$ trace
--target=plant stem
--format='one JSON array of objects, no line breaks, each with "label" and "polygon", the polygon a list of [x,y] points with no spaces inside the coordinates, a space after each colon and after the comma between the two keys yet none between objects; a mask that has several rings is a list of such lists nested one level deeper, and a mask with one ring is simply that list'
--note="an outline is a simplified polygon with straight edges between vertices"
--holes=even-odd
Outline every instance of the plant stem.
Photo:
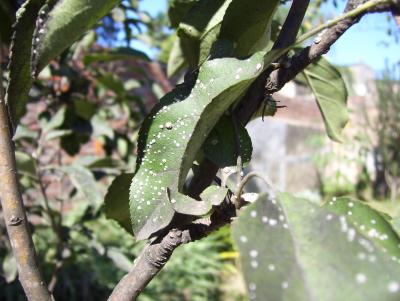
[{"label": "plant stem", "polygon": [[16,169],[14,146],[11,136],[11,130],[4,98],[4,93],[2,83],[2,72],[0,68],[0,184],[0,198],[8,234],[18,269],[19,280],[29,301],[48,301],[53,300],[42,277],[37,263],[35,251],[23,202],[19,187]]},{"label": "plant stem", "polygon": [[272,186],[268,180],[261,174],[257,172],[250,172],[244,177],[238,186],[235,195],[235,207],[238,209],[243,206],[243,204],[241,200],[241,196],[244,188],[247,183],[253,178],[255,177],[260,179],[264,181],[265,184],[267,185],[268,189],[273,190]]}]

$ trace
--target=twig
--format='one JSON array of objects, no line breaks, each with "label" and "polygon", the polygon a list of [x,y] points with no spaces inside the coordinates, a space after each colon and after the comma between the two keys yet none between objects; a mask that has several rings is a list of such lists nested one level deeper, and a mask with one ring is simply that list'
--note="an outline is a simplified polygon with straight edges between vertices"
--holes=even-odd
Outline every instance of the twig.
[{"label": "twig", "polygon": [[2,85],[2,72],[0,68],[0,184],[0,195],[3,212],[8,234],[18,269],[19,280],[29,301],[49,301],[53,299],[49,292],[40,272],[37,264],[35,250],[31,236],[28,222],[19,187],[16,170],[14,147],[11,137],[11,129],[4,100],[4,93]]}]

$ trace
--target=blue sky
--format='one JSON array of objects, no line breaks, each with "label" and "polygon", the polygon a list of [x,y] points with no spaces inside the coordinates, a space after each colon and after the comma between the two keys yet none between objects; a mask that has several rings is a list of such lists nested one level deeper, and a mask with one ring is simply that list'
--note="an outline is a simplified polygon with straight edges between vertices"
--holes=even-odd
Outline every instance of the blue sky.
[{"label": "blue sky", "polygon": [[[366,63],[378,72],[384,69],[385,61],[392,64],[400,61],[400,43],[396,43],[394,37],[386,35],[389,28],[396,32],[400,35],[400,29],[398,29],[390,15],[384,14],[372,14],[363,18],[360,23],[354,26],[343,35],[331,49],[327,56],[329,60],[333,63],[341,65],[347,65],[357,63]],[[158,12],[167,10],[168,0],[141,0],[141,8],[153,15]],[[338,9],[328,5],[325,9],[328,16],[332,17],[339,14],[342,11],[344,2],[340,0]]]}]

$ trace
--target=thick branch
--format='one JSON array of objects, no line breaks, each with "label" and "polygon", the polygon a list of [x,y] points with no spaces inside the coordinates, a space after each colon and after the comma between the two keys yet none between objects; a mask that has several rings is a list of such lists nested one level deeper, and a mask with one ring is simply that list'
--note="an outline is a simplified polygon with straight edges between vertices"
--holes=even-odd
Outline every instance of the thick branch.
[{"label": "thick branch", "polygon": [[0,184],[0,199],[8,234],[18,269],[19,280],[29,301],[49,301],[53,299],[48,291],[40,272],[37,264],[34,246],[29,229],[29,226],[22,199],[17,178],[14,148],[10,133],[9,120],[4,100],[4,96],[2,84],[2,73],[0,69]]}]

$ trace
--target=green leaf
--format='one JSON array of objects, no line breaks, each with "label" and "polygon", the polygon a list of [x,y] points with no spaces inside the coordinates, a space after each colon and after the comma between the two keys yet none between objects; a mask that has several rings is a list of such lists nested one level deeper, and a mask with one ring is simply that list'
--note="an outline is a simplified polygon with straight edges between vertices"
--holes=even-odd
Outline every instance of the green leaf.
[{"label": "green leaf", "polygon": [[201,193],[200,198],[202,200],[208,202],[213,206],[219,206],[224,200],[228,192],[228,188],[218,186],[214,185],[212,185],[208,187]]},{"label": "green leaf", "polygon": [[36,32],[35,40],[39,40],[35,43],[34,70],[36,74],[46,66],[50,60],[62,53],[68,47],[82,36],[87,30],[91,28],[117,4],[121,1],[113,0],[108,1],[98,0],[57,0],[53,7],[49,6],[44,8],[39,20],[39,26]]},{"label": "green leaf", "polygon": [[66,107],[61,107],[57,112],[43,127],[42,129],[44,133],[46,133],[59,127],[63,124],[66,116]]},{"label": "green leaf", "polygon": [[96,112],[96,105],[93,103],[85,99],[74,99],[73,105],[74,104],[75,113],[80,117],[86,120],[88,120],[92,118],[92,117]]},{"label": "green leaf", "polygon": [[295,198],[282,193],[277,199],[263,195],[254,203],[245,208],[233,225],[233,235],[240,252],[242,267],[247,284],[250,300],[306,300],[322,300],[326,301],[349,300],[355,301],[398,300],[400,295],[400,259],[399,238],[390,225],[378,212],[359,202],[343,198],[320,207],[306,200]]},{"label": "green leaf", "polygon": [[19,173],[26,174],[36,178],[36,164],[34,159],[29,155],[25,153],[18,151],[15,152],[16,162],[16,166]]},{"label": "green leaf", "polygon": [[248,164],[251,159],[253,149],[251,139],[245,127],[238,122],[237,124],[238,138],[237,136],[232,118],[227,116],[223,116],[209,135],[202,148],[206,157],[221,168],[229,166],[236,166],[238,154],[237,148],[239,147],[243,165],[244,164]]},{"label": "green leaf", "polygon": [[181,40],[177,35],[174,39],[173,45],[168,58],[167,69],[167,73],[168,77],[172,77],[180,71],[185,67],[186,63],[185,57],[183,51],[182,52]]},{"label": "green leaf", "polygon": [[7,283],[9,283],[15,280],[17,276],[18,273],[16,260],[15,259],[11,252],[6,254],[3,258],[2,265],[1,267],[2,273],[1,273]]},{"label": "green leaf", "polygon": [[220,25],[226,10],[229,4],[232,0],[205,0],[195,3],[183,19],[180,24],[177,32],[180,39],[180,43],[181,51],[184,55],[186,61],[191,68],[193,68],[199,65],[208,57],[211,46],[215,41],[219,32]]},{"label": "green leaf", "polygon": [[121,161],[114,159],[110,157],[104,157],[104,158],[93,160],[87,167],[91,169],[95,169],[114,168],[122,168],[122,164]]},{"label": "green leaf", "polygon": [[130,203],[131,219],[135,235],[138,240],[145,239],[154,233],[166,227],[170,222],[175,213],[167,197],[166,190],[181,192],[188,172],[199,149],[211,130],[224,113],[249,86],[258,75],[262,72],[264,64],[268,65],[275,56],[261,51],[245,61],[232,58],[217,59],[205,62],[199,70],[196,85],[186,82],[179,86],[162,98],[145,120],[139,133],[138,146],[138,157],[135,175],[132,181],[130,196]]},{"label": "green leaf", "polygon": [[106,89],[108,89],[116,93],[117,96],[121,97],[125,94],[125,90],[124,85],[122,81],[119,77],[114,74],[110,73],[105,73],[98,77],[97,79],[99,86],[101,86]]},{"label": "green leaf", "polygon": [[30,139],[34,140],[38,138],[38,132],[30,129],[26,126],[21,124],[18,126],[14,135],[13,140],[16,141],[20,139]]},{"label": "green leaf", "polygon": [[4,43],[8,44],[10,42],[12,34],[12,25],[15,21],[14,10],[12,6],[12,2],[10,1],[1,1],[0,4],[0,20],[2,20],[2,25],[0,28],[0,40]]},{"label": "green leaf", "polygon": [[194,4],[200,0],[171,0],[169,2],[168,15],[171,25],[172,28],[177,28],[182,19],[187,13]]},{"label": "green leaf", "polygon": [[130,219],[129,208],[129,189],[133,176],[132,172],[126,174],[122,174],[116,177],[108,189],[107,193],[105,197],[105,213],[107,218],[115,220],[121,226],[127,231],[133,235]]},{"label": "green leaf", "polygon": [[48,141],[61,138],[65,136],[71,135],[74,132],[71,130],[52,130],[48,132],[45,137],[45,141]]},{"label": "green leaf", "polygon": [[182,214],[196,216],[202,216],[207,214],[211,211],[212,207],[211,203],[204,201],[199,201],[192,198],[181,193],[176,191],[172,191],[167,188],[168,198],[173,209],[175,211]]},{"label": "green leaf", "polygon": [[208,214],[212,211],[212,207],[220,205],[224,199],[229,189],[223,187],[213,186],[209,186],[201,195],[201,200],[196,200],[190,197],[180,193],[176,191],[172,191],[167,189],[168,198],[173,209],[177,212],[183,214],[195,216],[203,216]]},{"label": "green leaf", "polygon": [[25,2],[17,12],[16,22],[14,25],[14,32],[10,49],[10,61],[8,66],[9,74],[9,80],[6,92],[5,100],[9,111],[9,115],[14,128],[15,129],[19,122],[19,119],[26,113],[26,105],[29,91],[33,82],[31,66],[31,59],[32,39],[39,10],[45,0],[30,0]]},{"label": "green leaf", "polygon": [[244,57],[257,51],[264,50],[270,40],[270,34],[272,18],[280,2],[279,0],[233,0],[226,11],[221,27],[219,39],[231,42],[234,48],[234,55],[237,57]]},{"label": "green leaf", "polygon": [[86,65],[92,64],[94,62],[107,62],[119,60],[123,60],[125,61],[132,60],[136,60],[140,59],[141,60],[150,61],[149,57],[143,52],[132,48],[125,47],[122,47],[95,53],[86,54],[83,60]]},{"label": "green leaf", "polygon": [[99,207],[103,203],[103,199],[98,186],[94,177],[92,173],[86,168],[82,166],[78,165],[71,165],[69,166],[65,166],[61,167],[61,171],[65,172],[68,176],[71,181],[80,194],[92,205],[96,212]]},{"label": "green leaf", "polygon": [[91,122],[93,129],[93,136],[95,137],[99,137],[103,136],[107,137],[111,139],[114,139],[114,131],[105,118],[104,118],[99,115],[96,115],[92,117]]},{"label": "green leaf", "polygon": [[347,99],[348,95],[346,86],[339,71],[324,58],[320,58],[317,62],[313,63],[302,72],[308,84],[311,88],[315,96],[324,121],[325,126],[328,136],[333,140],[339,142],[343,141],[341,134],[343,129],[349,120],[347,108]]}]

